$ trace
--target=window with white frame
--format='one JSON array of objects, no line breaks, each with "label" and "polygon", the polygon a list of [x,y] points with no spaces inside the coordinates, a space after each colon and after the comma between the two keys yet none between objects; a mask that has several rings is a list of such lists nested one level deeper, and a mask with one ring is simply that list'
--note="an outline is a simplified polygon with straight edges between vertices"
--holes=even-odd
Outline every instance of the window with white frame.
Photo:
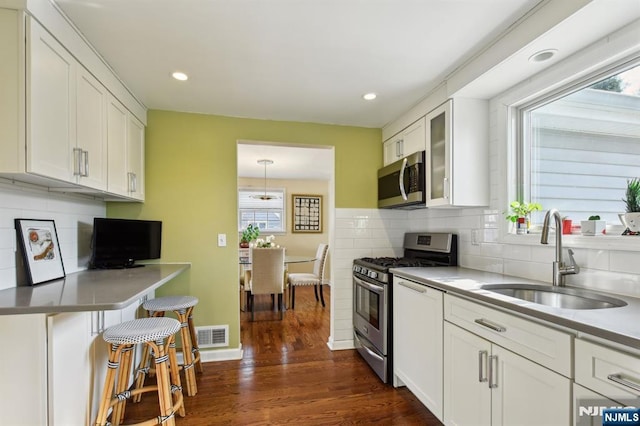
[{"label": "window with white frame", "polygon": [[239,215],[239,231],[244,230],[250,222],[258,226],[262,234],[267,233],[278,233],[286,231],[285,189],[281,189],[267,188],[266,190],[253,188],[240,188],[238,195]]},{"label": "window with white frame", "polygon": [[618,224],[618,213],[624,212],[624,199],[627,180],[640,177],[640,62],[636,61],[612,70],[605,75],[582,82],[580,87],[574,86],[552,96],[537,100],[519,109],[522,141],[519,159],[519,198],[540,203],[544,211],[532,214],[532,223],[541,224],[545,209],[557,208],[562,214],[576,221],[585,220],[592,215],[598,215],[610,224]]}]

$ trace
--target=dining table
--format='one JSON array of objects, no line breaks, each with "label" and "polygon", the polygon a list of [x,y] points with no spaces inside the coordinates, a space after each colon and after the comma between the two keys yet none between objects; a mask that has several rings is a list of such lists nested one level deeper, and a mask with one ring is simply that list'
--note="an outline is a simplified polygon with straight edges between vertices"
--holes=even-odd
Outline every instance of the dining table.
[{"label": "dining table", "polygon": [[[285,255],[284,261],[285,265],[290,264],[312,262],[316,260],[316,257],[312,255],[307,256],[297,255]],[[240,265],[251,265],[251,259],[248,257],[240,257],[239,262]]]}]

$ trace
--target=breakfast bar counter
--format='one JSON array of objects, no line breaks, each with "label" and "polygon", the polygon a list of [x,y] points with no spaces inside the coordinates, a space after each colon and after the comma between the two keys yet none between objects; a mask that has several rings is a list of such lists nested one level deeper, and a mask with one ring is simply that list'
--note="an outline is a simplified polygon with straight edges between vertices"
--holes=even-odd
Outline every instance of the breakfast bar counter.
[{"label": "breakfast bar counter", "polygon": [[66,278],[31,286],[21,286],[0,291],[0,315],[77,312],[112,310],[122,309],[137,301],[147,293],[156,289],[190,268],[190,263],[177,263],[173,264],[148,264],[141,267],[125,269],[100,269],[88,270],[70,274]]}]

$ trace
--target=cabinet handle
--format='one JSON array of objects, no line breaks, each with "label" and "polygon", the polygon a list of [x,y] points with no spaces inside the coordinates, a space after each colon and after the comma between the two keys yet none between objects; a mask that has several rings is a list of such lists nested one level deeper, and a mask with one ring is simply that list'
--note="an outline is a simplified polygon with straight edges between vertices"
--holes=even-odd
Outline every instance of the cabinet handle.
[{"label": "cabinet handle", "polygon": [[607,376],[608,379],[614,382],[624,386],[632,389],[635,391],[640,391],[640,384],[630,380],[623,378],[621,374],[612,374]]},{"label": "cabinet handle", "polygon": [[[489,362],[488,365],[489,384],[489,388],[493,389],[498,387],[498,355],[493,355],[488,357]],[[494,365],[494,360],[495,362],[495,368]]]},{"label": "cabinet handle", "polygon": [[403,281],[399,281],[398,284],[409,289],[423,294],[427,292],[427,290],[425,287],[417,285],[412,285]]},{"label": "cabinet handle", "polygon": [[445,199],[448,199],[450,194],[449,195],[450,190],[449,192],[448,178],[444,176],[443,181],[443,194]]},{"label": "cabinet handle", "polygon": [[80,176],[84,177],[88,177],[89,175],[89,156],[88,151],[81,151],[82,153],[83,163],[84,169],[83,173],[80,174]]},{"label": "cabinet handle", "polygon": [[79,148],[73,148],[74,162],[74,166],[73,175],[76,176],[82,176],[81,170],[82,160],[82,155],[83,151]]},{"label": "cabinet handle", "polygon": [[137,190],[137,177],[135,173],[131,172],[128,173],[129,181],[129,192],[136,192]]},{"label": "cabinet handle", "polygon": [[484,383],[482,382],[487,382],[487,376],[485,373],[487,362],[488,351],[484,350],[485,351],[479,351],[478,356],[479,381],[479,382]]},{"label": "cabinet handle", "polygon": [[500,325],[491,322],[483,318],[479,318],[481,319],[475,319],[474,322],[488,328],[498,332],[505,332],[506,328]]}]

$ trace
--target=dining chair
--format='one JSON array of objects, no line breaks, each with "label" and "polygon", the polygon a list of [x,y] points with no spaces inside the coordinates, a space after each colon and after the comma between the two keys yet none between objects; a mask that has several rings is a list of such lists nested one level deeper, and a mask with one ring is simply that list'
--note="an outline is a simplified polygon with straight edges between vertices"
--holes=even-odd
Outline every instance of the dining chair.
[{"label": "dining chair", "polygon": [[251,319],[253,322],[255,308],[254,295],[269,294],[272,296],[272,303],[275,304],[275,295],[278,295],[278,310],[280,313],[280,319],[283,318],[283,309],[284,273],[285,269],[284,262],[284,248],[252,248],[252,263],[248,294],[249,296],[247,309],[251,309]]},{"label": "dining chair", "polygon": [[313,285],[315,294],[316,301],[318,301],[318,288],[320,291],[320,300],[323,308],[325,305],[322,288],[324,281],[325,268],[328,250],[328,245],[323,243],[318,246],[314,263],[313,273],[292,273],[288,274],[288,283],[290,295],[290,303],[291,309],[295,309],[295,286],[308,286]]}]

